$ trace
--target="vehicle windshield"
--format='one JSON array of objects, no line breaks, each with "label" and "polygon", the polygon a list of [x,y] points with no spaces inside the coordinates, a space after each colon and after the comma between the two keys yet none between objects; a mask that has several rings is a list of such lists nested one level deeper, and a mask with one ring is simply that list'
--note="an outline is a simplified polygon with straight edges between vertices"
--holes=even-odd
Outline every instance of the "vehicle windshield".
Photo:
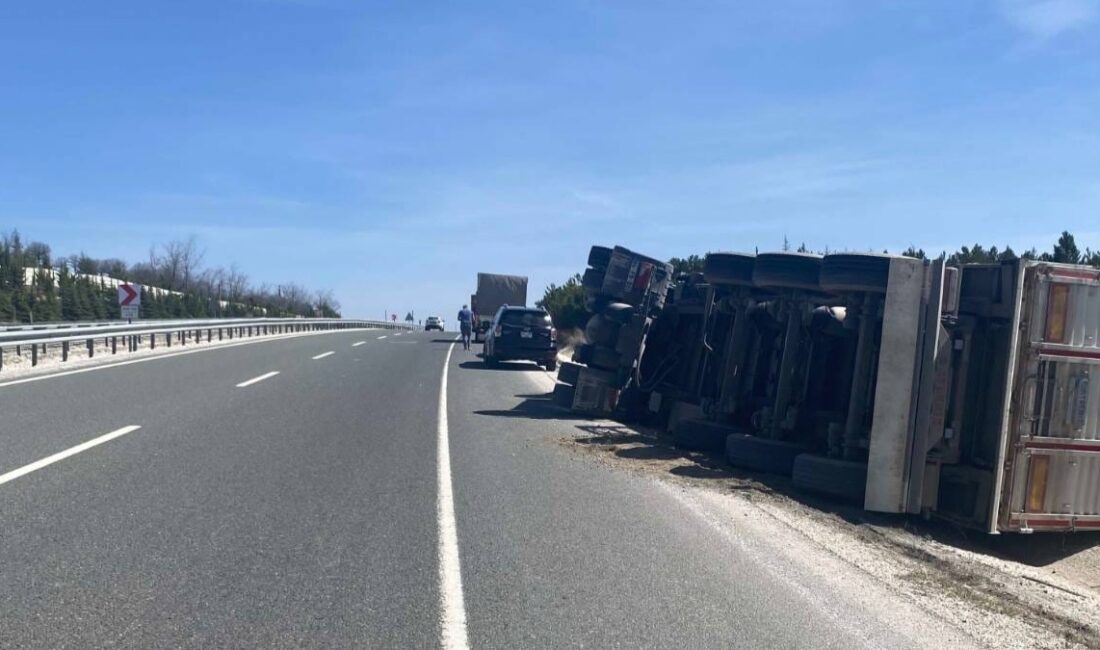
[{"label": "vehicle windshield", "polygon": [[515,310],[507,310],[501,316],[500,321],[502,325],[529,327],[551,327],[551,318],[546,312],[533,310],[527,310],[523,311]]}]

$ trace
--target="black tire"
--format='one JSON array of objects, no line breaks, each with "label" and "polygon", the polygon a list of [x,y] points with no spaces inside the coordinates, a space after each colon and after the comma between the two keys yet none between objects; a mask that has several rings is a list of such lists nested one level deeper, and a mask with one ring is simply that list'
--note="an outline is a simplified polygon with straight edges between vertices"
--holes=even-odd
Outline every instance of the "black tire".
[{"label": "black tire", "polygon": [[757,437],[738,432],[727,437],[725,444],[727,462],[733,466],[758,471],[780,474],[790,476],[796,457],[806,452],[806,447],[790,442]]},{"label": "black tire", "polygon": [[602,290],[604,282],[605,272],[603,269],[596,269],[590,268],[586,269],[582,277],[582,286],[586,289],[593,292],[598,292]]},{"label": "black tire", "polygon": [[700,419],[686,419],[678,422],[672,430],[672,436],[677,447],[699,451],[720,453],[725,447],[727,437],[738,431],[730,426],[708,420]]},{"label": "black tire", "polygon": [[703,274],[706,282],[716,285],[737,286],[753,286],[753,271],[755,264],[755,255],[738,253],[710,253],[705,257]]},{"label": "black tire", "polygon": [[600,346],[592,346],[591,351],[591,358],[588,364],[594,368],[609,371],[617,371],[621,364],[621,356],[613,349]]},{"label": "black tire", "polygon": [[625,326],[620,329],[614,348],[617,354],[622,358],[628,358],[632,359],[638,356],[640,351],[644,333],[631,326]]},{"label": "black tire", "polygon": [[579,364],[571,362],[562,362],[558,369],[558,381],[568,384],[575,385],[578,379],[580,370],[583,366]]},{"label": "black tire", "polygon": [[823,290],[833,293],[866,292],[885,293],[887,288],[891,256],[883,254],[845,254],[827,255],[823,260],[820,275],[820,285]]},{"label": "black tire", "polygon": [[575,387],[571,385],[563,383],[557,383],[554,388],[552,394],[552,401],[557,406],[566,409],[571,409],[574,401],[575,393]]},{"label": "black tire", "polygon": [[861,504],[864,500],[867,476],[867,465],[861,462],[841,460],[810,454],[801,454],[795,460],[792,472],[792,481],[795,487],[802,490],[818,493]]},{"label": "black tire", "polygon": [[591,317],[585,327],[585,336],[588,343],[599,346],[613,347],[618,337],[621,325],[609,319],[602,315],[597,314]]},{"label": "black tire", "polygon": [[603,307],[599,312],[609,321],[620,324],[626,324],[630,322],[634,314],[635,308],[629,304],[616,302],[612,302]]},{"label": "black tire", "polygon": [[599,294],[597,290],[586,290],[585,309],[589,312],[594,314],[598,313],[602,313],[605,308],[613,302],[613,299],[605,295]]},{"label": "black tire", "polygon": [[758,287],[794,289],[812,291],[820,291],[820,272],[822,264],[822,256],[798,253],[767,253],[756,256],[753,274],[753,284]]},{"label": "black tire", "polygon": [[591,247],[587,262],[590,267],[603,270],[608,267],[612,253],[612,249],[607,247],[597,245]]},{"label": "black tire", "polygon": [[557,370],[558,365],[556,360],[550,360],[542,364],[547,371],[552,372]]}]

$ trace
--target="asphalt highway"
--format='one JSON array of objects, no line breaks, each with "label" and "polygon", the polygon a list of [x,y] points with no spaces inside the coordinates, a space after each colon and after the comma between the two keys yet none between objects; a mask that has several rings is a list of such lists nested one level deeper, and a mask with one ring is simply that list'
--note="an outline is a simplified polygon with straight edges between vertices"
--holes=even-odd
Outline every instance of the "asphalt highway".
[{"label": "asphalt highway", "polygon": [[343,332],[259,342],[6,385],[0,385],[0,647],[406,648],[641,647],[684,648],[908,647],[920,645],[855,610],[841,617],[726,538],[656,481],[577,460],[553,442],[587,424],[553,409],[548,399],[549,377],[534,365],[510,364],[490,370],[442,333]]}]

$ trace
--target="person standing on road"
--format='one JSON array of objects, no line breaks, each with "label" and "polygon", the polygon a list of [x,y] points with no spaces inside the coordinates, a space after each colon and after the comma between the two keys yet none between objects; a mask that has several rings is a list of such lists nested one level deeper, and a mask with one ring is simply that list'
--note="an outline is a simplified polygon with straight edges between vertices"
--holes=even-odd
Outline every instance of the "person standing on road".
[{"label": "person standing on road", "polygon": [[460,329],[463,343],[464,350],[470,351],[470,341],[472,332],[473,320],[473,312],[464,304],[458,314],[457,319],[460,325]]}]

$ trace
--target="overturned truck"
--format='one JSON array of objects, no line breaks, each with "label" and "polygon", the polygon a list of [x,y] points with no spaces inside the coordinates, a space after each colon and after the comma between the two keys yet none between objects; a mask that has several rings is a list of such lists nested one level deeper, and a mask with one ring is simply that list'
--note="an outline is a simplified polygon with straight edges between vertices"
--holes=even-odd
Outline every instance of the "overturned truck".
[{"label": "overturned truck", "polygon": [[[590,323],[590,346],[579,348],[577,374],[599,372],[604,396],[614,391],[618,416],[645,417],[669,429],[678,445],[725,455],[730,465],[790,476],[796,488],[861,503],[866,510],[941,516],[991,533],[1100,529],[1100,386],[1089,378],[1100,362],[1100,272],[1092,268],[1024,260],[958,267],[900,256],[849,253],[829,255],[715,253],[707,256],[704,271],[650,287],[633,303],[615,303],[589,273],[594,324]],[[627,304],[631,315],[617,314],[614,335],[602,323],[611,304]],[[596,351],[615,340],[614,358]]]}]

